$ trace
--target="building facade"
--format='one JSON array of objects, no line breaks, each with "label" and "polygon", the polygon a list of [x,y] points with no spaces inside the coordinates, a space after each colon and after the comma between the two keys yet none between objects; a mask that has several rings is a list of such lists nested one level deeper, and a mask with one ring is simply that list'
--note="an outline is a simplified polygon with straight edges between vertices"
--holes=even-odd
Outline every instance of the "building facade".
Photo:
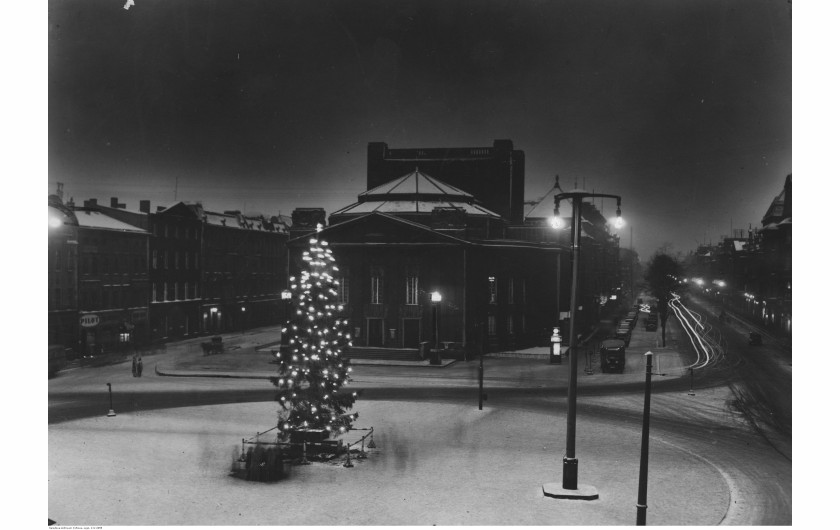
[{"label": "building facade", "polygon": [[[425,343],[460,352],[494,351],[532,346],[547,342],[558,319],[560,279],[557,272],[568,263],[569,247],[558,244],[557,234],[551,241],[504,238],[507,220],[483,205],[471,194],[415,168],[404,175],[359,194],[359,201],[332,214],[319,236],[329,242],[339,269],[339,298],[352,329],[356,348],[414,349]],[[303,215],[293,215],[292,234],[303,234],[289,241],[291,274],[302,271],[301,255],[319,217],[309,210]],[[432,292],[440,293],[440,302],[432,301]]]},{"label": "building facade", "polygon": [[60,186],[58,194],[49,196],[48,215],[49,222],[48,253],[48,339],[49,345],[59,345],[70,351],[77,347],[79,326],[78,303],[78,222],[72,209],[63,204]]},{"label": "building facade", "polygon": [[694,278],[703,280],[703,291],[725,305],[769,329],[788,335],[792,334],[792,196],[791,175],[787,175],[782,191],[772,201],[761,221],[761,227],[736,231],[728,237],[722,237],[720,243],[699,246],[688,260],[687,269]]},{"label": "building facade", "polygon": [[149,275],[147,262],[149,235],[147,231],[109,216],[93,207],[76,208],[74,213],[78,222],[78,303],[80,335],[77,351],[84,356],[94,356],[109,352],[126,351],[147,343],[149,339]]},{"label": "building facade", "polygon": [[207,333],[238,331],[259,326],[281,324],[283,312],[281,292],[288,287],[288,263],[286,245],[289,237],[285,224],[275,217],[247,216],[238,211],[227,211],[221,214],[196,208],[196,212],[202,222],[201,281],[201,331]]}]

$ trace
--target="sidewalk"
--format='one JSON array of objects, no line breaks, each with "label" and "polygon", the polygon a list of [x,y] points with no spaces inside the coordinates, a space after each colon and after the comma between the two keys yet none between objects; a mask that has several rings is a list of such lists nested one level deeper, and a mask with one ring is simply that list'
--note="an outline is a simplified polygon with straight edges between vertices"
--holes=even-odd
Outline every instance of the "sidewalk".
[{"label": "sidewalk", "polygon": [[[209,338],[201,337],[166,344],[163,348],[144,354],[147,358],[163,354],[154,365],[154,371],[158,376],[266,379],[276,374],[276,367],[271,356],[272,346],[277,344],[278,328],[270,327],[245,332],[222,335],[225,350],[223,354],[205,356],[200,344]],[[654,362],[659,374],[665,369],[670,377],[679,377],[686,373],[685,364],[677,351],[657,346],[659,332],[647,332],[638,325],[626,350],[627,358],[626,375],[644,372],[644,353],[649,350],[655,354]],[[442,369],[464,361],[443,358],[441,365],[433,365],[427,360],[410,361],[365,359],[352,359],[352,366],[385,366]],[[485,354],[485,360],[496,358],[513,358],[531,360],[540,363],[549,363],[549,346],[540,346]],[[588,367],[595,373],[599,373],[598,343],[590,343],[597,332],[597,328],[581,341],[578,364],[582,372]],[[568,363],[568,347],[563,347],[562,365]],[[614,376],[623,374],[609,374]]]}]

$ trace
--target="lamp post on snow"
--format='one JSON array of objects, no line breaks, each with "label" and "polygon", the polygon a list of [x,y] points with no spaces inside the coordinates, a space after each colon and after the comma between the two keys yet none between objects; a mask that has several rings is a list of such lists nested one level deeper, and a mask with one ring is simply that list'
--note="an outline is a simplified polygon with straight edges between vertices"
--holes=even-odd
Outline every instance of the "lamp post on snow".
[{"label": "lamp post on snow", "polygon": [[566,453],[563,459],[562,484],[550,483],[543,485],[544,495],[556,498],[590,500],[598,498],[597,490],[592,486],[578,484],[578,463],[575,450],[576,426],[577,366],[577,339],[575,327],[577,304],[577,289],[580,254],[581,220],[581,207],[584,198],[615,198],[617,202],[617,215],[613,225],[620,229],[624,224],[620,213],[621,197],[617,195],[592,193],[584,190],[577,189],[555,195],[554,217],[551,221],[551,226],[556,229],[563,228],[563,223],[559,215],[559,203],[564,200],[571,200],[573,209],[572,214],[572,278],[570,302],[569,341],[570,362],[569,367],[568,404],[566,442]]},{"label": "lamp post on snow", "polygon": [[434,345],[433,353],[431,357],[430,364],[438,365],[441,364],[439,345],[439,306],[442,299],[442,294],[438,291],[433,291],[430,295],[430,299],[432,303],[433,311],[433,319],[434,341],[433,345]]}]

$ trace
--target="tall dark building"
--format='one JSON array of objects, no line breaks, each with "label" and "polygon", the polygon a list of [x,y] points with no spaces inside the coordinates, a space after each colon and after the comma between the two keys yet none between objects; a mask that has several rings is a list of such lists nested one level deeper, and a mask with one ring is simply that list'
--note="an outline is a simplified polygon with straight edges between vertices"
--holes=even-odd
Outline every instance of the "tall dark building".
[{"label": "tall dark building", "polygon": [[428,148],[414,148],[392,149],[384,142],[372,142],[368,144],[367,190],[371,190],[416,170],[420,171],[472,195],[479,204],[498,214],[510,224],[522,224],[524,204],[524,174],[525,156],[523,151],[514,149],[511,140],[494,140],[492,147]]},{"label": "tall dark building", "polygon": [[126,351],[137,345],[148,341],[149,276],[147,264],[149,233],[143,229],[110,216],[96,207],[95,201],[86,201],[86,206],[75,210],[74,214],[78,222],[78,252],[80,341],[78,351],[85,355],[94,355],[116,351]]},{"label": "tall dark building", "polygon": [[150,272],[151,290],[150,311],[152,340],[170,340],[197,335],[201,330],[201,279],[202,222],[190,205],[180,202],[168,207],[160,207],[156,213],[150,213]]},{"label": "tall dark building", "polygon": [[48,340],[50,345],[62,346],[66,349],[73,349],[77,348],[79,322],[78,307],[78,223],[72,208],[63,203],[60,186],[57,194],[49,196],[48,216],[49,222],[48,255]]}]

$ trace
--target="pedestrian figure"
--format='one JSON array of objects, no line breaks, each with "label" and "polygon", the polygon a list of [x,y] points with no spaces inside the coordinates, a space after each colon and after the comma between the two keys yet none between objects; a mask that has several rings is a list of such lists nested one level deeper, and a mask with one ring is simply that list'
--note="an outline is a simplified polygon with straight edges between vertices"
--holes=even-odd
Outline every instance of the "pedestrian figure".
[{"label": "pedestrian figure", "polygon": [[137,368],[136,372],[137,372],[136,376],[139,377],[143,376],[142,375],[143,365],[142,357],[138,357],[137,362]]},{"label": "pedestrian figure", "polygon": [[138,361],[136,353],[132,359],[132,375],[133,377],[137,377],[137,365]]}]

